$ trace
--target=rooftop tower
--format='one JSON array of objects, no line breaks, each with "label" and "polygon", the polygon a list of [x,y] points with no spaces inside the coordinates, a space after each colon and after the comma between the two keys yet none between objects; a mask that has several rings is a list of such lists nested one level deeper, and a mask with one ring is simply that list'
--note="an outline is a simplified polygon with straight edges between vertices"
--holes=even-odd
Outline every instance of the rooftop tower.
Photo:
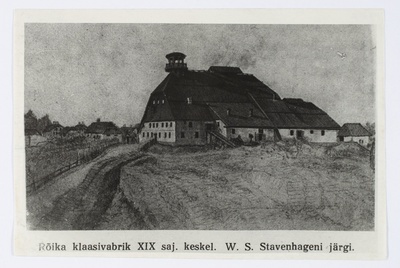
[{"label": "rooftop tower", "polygon": [[183,74],[187,69],[188,71],[187,65],[184,61],[184,60],[186,57],[186,55],[180,52],[173,52],[166,55],[167,60],[168,58],[168,63],[166,64],[165,71],[168,72],[175,73],[173,74],[179,75]]}]

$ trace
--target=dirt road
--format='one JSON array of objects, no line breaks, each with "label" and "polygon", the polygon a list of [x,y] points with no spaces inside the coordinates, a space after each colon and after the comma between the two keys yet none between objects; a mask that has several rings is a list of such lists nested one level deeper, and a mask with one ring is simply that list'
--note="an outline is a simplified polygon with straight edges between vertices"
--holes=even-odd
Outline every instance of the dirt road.
[{"label": "dirt road", "polygon": [[35,230],[89,230],[94,229],[101,224],[103,216],[109,207],[117,190],[119,183],[119,173],[122,166],[143,156],[138,151],[138,145],[122,145],[106,151],[104,154],[88,164],[78,167],[56,178],[53,182],[34,194],[27,197],[27,209],[28,213],[27,218],[28,228]]}]

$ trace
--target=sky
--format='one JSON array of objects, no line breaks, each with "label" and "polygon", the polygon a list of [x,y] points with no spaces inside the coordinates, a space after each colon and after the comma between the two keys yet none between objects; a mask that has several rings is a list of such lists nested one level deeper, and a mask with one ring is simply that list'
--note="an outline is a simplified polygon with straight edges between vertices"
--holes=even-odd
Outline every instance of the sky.
[{"label": "sky", "polygon": [[198,70],[207,70],[211,65],[238,66],[243,72],[252,74],[269,86],[283,98],[299,98],[312,102],[326,112],[341,125],[348,122],[375,122],[376,56],[376,44],[373,27],[366,25],[258,25],[222,24],[218,25],[194,24],[40,24],[27,23],[25,27],[25,113],[30,109],[39,117],[48,114],[52,120],[58,121],[65,126],[75,125],[83,120],[87,125],[99,118],[103,121],[113,121],[119,126],[139,123],[144,112],[150,94],[167,75],[164,69],[167,60],[164,55],[177,50],[187,55],[186,60],[189,69]]}]

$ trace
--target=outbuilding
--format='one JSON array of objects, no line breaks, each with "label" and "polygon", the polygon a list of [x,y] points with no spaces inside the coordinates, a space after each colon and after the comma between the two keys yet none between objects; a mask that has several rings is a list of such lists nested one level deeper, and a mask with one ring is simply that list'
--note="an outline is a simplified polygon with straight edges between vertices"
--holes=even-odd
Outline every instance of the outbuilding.
[{"label": "outbuilding", "polygon": [[368,145],[370,141],[370,138],[372,135],[368,130],[359,123],[345,123],[340,130],[338,134],[338,138],[340,142],[356,142],[364,146]]}]

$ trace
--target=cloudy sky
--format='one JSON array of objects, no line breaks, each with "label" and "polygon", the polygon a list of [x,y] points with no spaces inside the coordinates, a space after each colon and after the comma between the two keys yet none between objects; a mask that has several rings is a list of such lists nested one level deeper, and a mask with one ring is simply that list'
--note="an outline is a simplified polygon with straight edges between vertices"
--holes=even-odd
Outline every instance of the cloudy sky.
[{"label": "cloudy sky", "polygon": [[25,24],[25,112],[32,109],[38,117],[48,113],[52,120],[57,120],[63,125],[74,125],[79,121],[84,121],[87,125],[99,117],[105,121],[114,121],[118,125],[139,123],[142,117],[149,95],[167,74],[164,70],[166,60],[164,56],[170,52],[179,51],[185,53],[189,69],[207,69],[212,65],[237,66],[247,73],[251,73],[268,85],[282,97],[294,97],[313,102],[325,111],[340,124],[348,122],[374,122],[375,108],[375,78],[376,50],[372,27],[365,25],[233,25],[137,24]]}]

